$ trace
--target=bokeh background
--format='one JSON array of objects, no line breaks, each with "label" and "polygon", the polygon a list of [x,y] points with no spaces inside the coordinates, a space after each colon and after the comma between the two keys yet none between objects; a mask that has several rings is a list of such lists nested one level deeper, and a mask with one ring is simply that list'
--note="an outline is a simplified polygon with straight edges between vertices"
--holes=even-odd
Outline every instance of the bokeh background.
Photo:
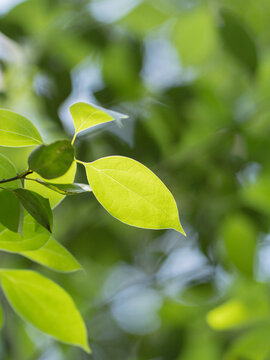
[{"label": "bokeh background", "polygon": [[[163,231],[142,230],[125,225],[112,218],[97,202],[92,194],[80,195],[66,199],[54,210],[56,238],[72,252],[84,267],[85,271],[72,274],[57,274],[16,255],[1,253],[1,267],[34,268],[58,282],[71,293],[87,324],[93,355],[88,357],[83,351],[56,342],[20,320],[4,301],[6,320],[0,335],[0,360],[219,360],[270,360],[270,130],[270,0],[91,0],[0,0],[0,106],[23,114],[34,122],[47,142],[62,138],[71,138],[73,127],[68,109],[71,104],[78,101],[90,102],[128,115],[130,119],[96,128],[76,141],[77,158],[88,161],[114,154],[132,157],[149,167],[163,180],[175,196],[180,212],[180,217],[187,234],[186,238],[173,230]],[[0,151],[15,161],[19,170],[24,170],[29,149],[19,151],[0,147]],[[79,168],[77,181],[86,181],[83,169]]]}]

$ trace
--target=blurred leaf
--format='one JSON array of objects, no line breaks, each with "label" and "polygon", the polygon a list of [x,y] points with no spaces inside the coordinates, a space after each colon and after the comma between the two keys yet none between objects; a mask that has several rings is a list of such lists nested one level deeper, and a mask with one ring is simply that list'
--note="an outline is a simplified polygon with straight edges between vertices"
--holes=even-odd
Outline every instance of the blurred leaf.
[{"label": "blurred leaf", "polygon": [[[60,194],[52,190],[48,187],[46,187],[35,181],[30,180],[26,180],[25,183],[25,188],[29,190],[37,192],[44,197],[49,199],[49,200],[51,207],[55,207],[63,199],[65,195]],[[53,179],[53,183],[60,184],[68,183],[72,183],[74,180],[77,168],[77,165],[75,161],[74,161],[71,166],[69,170],[62,176],[55,179]],[[35,173],[31,174],[33,175],[28,176],[28,178],[33,179],[35,179],[39,175]]]},{"label": "blurred leaf", "polygon": [[262,285],[248,281],[237,287],[236,292],[237,296],[209,311],[206,318],[208,325],[215,330],[220,331],[236,329],[246,326],[250,326],[259,322],[268,317],[270,313],[269,309],[268,290]]},{"label": "blurred leaf", "polygon": [[92,105],[86,103],[80,102],[79,103],[73,104],[70,108],[70,112],[72,116],[75,128],[75,134],[77,134],[82,131],[97,125],[114,120],[112,116],[98,108]]},{"label": "blurred leaf", "polygon": [[134,9],[130,12],[124,17],[117,22],[133,33],[139,36],[143,36],[152,30],[162,25],[165,21],[169,19],[169,15],[159,8],[156,2],[152,2],[148,1],[147,2],[143,1]]},{"label": "blurred leaf", "polygon": [[15,189],[14,192],[24,207],[34,219],[52,233],[53,216],[49,201],[37,193],[26,189]]},{"label": "blurred leaf", "polygon": [[79,194],[85,192],[90,192],[92,191],[90,186],[86,184],[81,184],[77,183],[71,184],[59,184],[46,182],[40,179],[36,179],[35,181],[40,184],[45,186],[50,189],[59,193],[63,195],[74,195]]},{"label": "blurred leaf", "polygon": [[4,321],[4,314],[3,309],[0,303],[0,331],[3,327]]},{"label": "blurred leaf", "polygon": [[232,55],[252,74],[256,71],[258,64],[258,57],[256,45],[255,41],[252,36],[250,31],[245,24],[242,23],[233,13],[228,10],[223,9],[220,13],[221,18],[221,22],[219,28],[222,40],[225,46]]},{"label": "blurred leaf", "polygon": [[225,355],[224,360],[236,360],[240,359],[259,360],[264,360],[268,359],[270,355],[270,351],[269,334],[270,329],[269,325],[253,329],[241,335],[233,341],[232,345],[229,348]]},{"label": "blurred leaf", "polygon": [[250,317],[249,310],[242,300],[234,299],[227,302],[208,312],[207,317],[207,321],[210,327],[216,330],[224,330],[232,328],[241,325]]},{"label": "blurred leaf", "polygon": [[20,252],[20,254],[36,262],[46,266],[54,270],[61,272],[73,272],[82,269],[81,265],[78,262],[71,254],[67,249],[57,242],[54,238],[50,237],[49,241],[41,248],[36,250]]},{"label": "blurred leaf", "polygon": [[13,147],[35,145],[39,145],[42,143],[42,139],[39,133],[33,124],[29,120],[22,116],[18,114],[8,110],[0,109],[0,145]]},{"label": "blurred leaf", "polygon": [[254,260],[255,255],[256,243],[257,232],[252,223],[251,219],[240,214],[231,214],[226,220],[222,227],[222,233],[224,240],[227,253],[229,259],[240,271],[246,275],[252,276],[253,272]]},{"label": "blurred leaf", "polygon": [[50,280],[39,274],[33,271],[25,270],[1,270],[1,282],[6,296],[14,310],[25,320],[42,331],[50,335],[63,342],[81,347],[87,352],[91,352],[90,351],[87,341],[87,332],[83,321],[71,297],[59,286]]},{"label": "blurred leaf", "polygon": [[37,229],[37,224],[35,220],[28,215],[24,217],[23,228],[23,237],[19,234],[11,231],[5,228],[0,228],[0,250],[10,252],[17,252],[38,249],[44,245],[48,240],[51,234],[45,228],[40,226]]},{"label": "blurred leaf", "polygon": [[216,360],[222,358],[219,340],[208,327],[208,330],[206,326],[199,316],[194,319],[194,322],[190,325],[186,335],[187,337],[182,350],[179,355],[178,360],[195,360],[199,359]]},{"label": "blurred leaf", "polygon": [[119,36],[119,39],[115,42],[109,44],[104,51],[104,60],[102,66],[102,72],[104,80],[107,85],[107,90],[111,91],[114,97],[119,97],[123,99],[132,98],[130,99],[141,97],[144,93],[144,89],[141,83],[141,78],[139,75],[143,65],[143,55],[140,43],[134,40],[130,41],[127,41],[123,38]]},{"label": "blurred leaf", "polygon": [[21,219],[21,216],[23,216],[23,212],[21,210],[20,203],[18,199],[14,193],[9,190],[4,190],[0,191],[0,222],[11,231],[18,232]]},{"label": "blurred leaf", "polygon": [[28,161],[30,169],[36,172],[44,178],[51,179],[59,177],[63,175],[67,172],[71,165],[74,159],[74,148],[68,140],[61,140],[48,145],[41,145],[30,154]]},{"label": "blurred leaf", "polygon": [[172,40],[178,51],[181,59],[186,65],[198,65],[211,58],[211,56],[215,48],[216,42],[216,35],[214,22],[210,11],[206,8],[198,8],[197,10],[189,11],[184,16],[180,17],[175,26]]},{"label": "blurred leaf", "polygon": [[123,222],[137,227],[157,229],[173,228],[178,231],[184,234],[184,232],[179,221],[177,206],[171,193],[158,177],[142,164],[132,159],[119,156],[112,156],[103,158],[90,163],[84,163],[89,183],[96,198],[107,211],[113,216]]},{"label": "blurred leaf", "polygon": [[259,175],[254,182],[251,182],[247,184],[241,189],[241,193],[243,201],[248,205],[255,209],[267,214],[270,214],[270,204],[269,200],[270,192],[270,173],[266,172]]}]

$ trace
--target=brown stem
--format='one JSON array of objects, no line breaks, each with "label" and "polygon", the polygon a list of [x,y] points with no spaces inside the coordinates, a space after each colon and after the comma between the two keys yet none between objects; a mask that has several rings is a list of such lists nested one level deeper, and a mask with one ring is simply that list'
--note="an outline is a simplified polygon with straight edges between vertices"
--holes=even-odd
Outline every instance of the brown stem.
[{"label": "brown stem", "polygon": [[28,175],[34,172],[32,170],[28,170],[22,173],[23,174],[18,174],[18,175],[11,178],[5,179],[0,180],[0,184],[1,184],[13,181],[20,179],[23,179]]}]

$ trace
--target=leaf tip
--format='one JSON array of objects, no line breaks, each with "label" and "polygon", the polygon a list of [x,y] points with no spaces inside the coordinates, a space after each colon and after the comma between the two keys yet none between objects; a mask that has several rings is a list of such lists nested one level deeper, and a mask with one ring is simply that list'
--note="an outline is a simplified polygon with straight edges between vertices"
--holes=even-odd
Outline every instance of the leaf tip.
[{"label": "leaf tip", "polygon": [[172,228],[179,232],[186,237],[187,236],[182,226],[181,225],[180,221],[178,221],[178,222],[174,228]]},{"label": "leaf tip", "polygon": [[86,342],[84,345],[82,345],[83,350],[88,354],[92,354],[92,351],[87,341]]}]

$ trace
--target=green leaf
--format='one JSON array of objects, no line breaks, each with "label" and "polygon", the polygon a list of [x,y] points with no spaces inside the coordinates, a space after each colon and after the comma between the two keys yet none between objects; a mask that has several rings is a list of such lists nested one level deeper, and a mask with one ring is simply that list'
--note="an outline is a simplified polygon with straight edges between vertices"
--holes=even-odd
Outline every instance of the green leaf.
[{"label": "green leaf", "polygon": [[37,193],[26,189],[15,189],[14,192],[24,207],[35,220],[44,227],[51,232],[52,230],[53,216],[49,201]]},{"label": "green leaf", "polygon": [[173,228],[181,233],[185,234],[179,220],[177,206],[175,201],[171,193],[158,177],[142,164],[132,159],[119,156],[112,156],[100,159],[90,163],[84,163],[89,183],[96,198],[109,213],[121,221],[127,224],[143,228],[160,229]]},{"label": "green leaf", "polygon": [[21,211],[21,207],[20,202],[14,193],[9,190],[3,190],[1,191],[0,192],[0,222],[11,231],[18,232],[20,224],[21,216],[22,215],[23,217],[23,211]]},{"label": "green leaf", "polygon": [[247,70],[253,74],[256,70],[258,65],[258,56],[257,51],[256,44],[252,36],[250,31],[234,14],[227,10],[223,9],[220,13],[221,17],[221,21],[219,29],[220,31],[221,37],[225,46],[228,50]]},{"label": "green leaf", "polygon": [[1,280],[3,289],[8,300],[16,312],[25,320],[44,332],[63,342],[81,347],[89,354],[90,350],[87,341],[87,332],[82,318],[69,294],[58,285],[45,277],[33,271],[25,270],[1,270]]},{"label": "green leaf", "polygon": [[[17,172],[15,167],[11,161],[6,157],[4,155],[0,154],[0,180],[2,180],[10,178],[17,176]],[[16,180],[14,181],[1,184],[0,183],[1,188],[10,189],[18,188],[21,187],[21,183],[20,180]]]},{"label": "green leaf", "polygon": [[172,39],[173,43],[178,51],[183,63],[189,65],[198,65],[210,59],[215,49],[216,44],[217,44],[215,24],[211,13],[207,7],[201,6],[192,11],[185,11],[178,19],[173,30]]},{"label": "green leaf", "polygon": [[23,238],[19,233],[15,233],[5,228],[0,229],[0,250],[8,252],[18,252],[38,249],[45,245],[49,238],[51,234],[46,229],[40,226],[37,228],[37,224],[35,220],[31,216],[27,215],[24,219],[23,226]]},{"label": "green leaf", "polygon": [[40,184],[45,186],[52,190],[57,192],[63,195],[74,195],[79,194],[85,192],[91,192],[92,190],[90,186],[86,184],[75,183],[73,184],[62,184],[52,183],[46,182],[40,179],[36,179],[35,181]]},{"label": "green leaf", "polygon": [[[25,181],[25,188],[30,190],[33,191],[37,192],[44,197],[49,199],[49,200],[51,207],[55,207],[63,199],[65,195],[60,194],[56,192],[48,187],[46,187],[35,181],[32,181],[39,175],[36,173],[31,174],[33,175],[28,176],[28,180]],[[58,184],[68,183],[72,183],[74,180],[76,172],[77,166],[76,162],[74,161],[71,166],[67,173],[60,177],[55,179],[53,179],[53,183]]]},{"label": "green leaf", "polygon": [[34,125],[29,120],[22,116],[18,114],[8,110],[0,109],[0,145],[2,146],[17,147],[34,145],[38,145],[43,142],[41,137],[38,131]]},{"label": "green leaf", "polygon": [[251,219],[247,217],[242,214],[238,214],[234,213],[229,215],[225,221],[223,225],[221,230],[228,258],[233,265],[240,271],[245,275],[252,276],[253,274],[256,246],[257,241],[256,240],[258,235],[256,229],[253,224]]},{"label": "green leaf", "polygon": [[255,328],[243,333],[239,335],[226,351],[226,354],[224,360],[236,359],[260,360],[264,360],[269,359],[270,351],[270,347],[269,336],[270,328],[269,324],[263,324],[255,327]]},{"label": "green leaf", "polygon": [[86,103],[81,102],[73,104],[70,108],[70,112],[72,116],[75,128],[75,134],[77,134],[82,131],[97,125],[107,122],[113,121],[114,119],[113,117],[104,111],[103,111],[97,107],[94,106]]},{"label": "green leaf", "polygon": [[81,265],[78,262],[70,253],[67,249],[57,242],[54,238],[50,237],[49,241],[41,248],[33,251],[20,252],[20,254],[36,262],[46,266],[54,270],[61,272],[73,272],[81,269]]},{"label": "green leaf", "polygon": [[34,171],[40,175],[44,178],[51,179],[59,177],[63,175],[68,171],[72,164],[74,159],[74,148],[68,140],[61,140],[48,145],[41,145],[31,153],[28,160],[29,168]]}]

